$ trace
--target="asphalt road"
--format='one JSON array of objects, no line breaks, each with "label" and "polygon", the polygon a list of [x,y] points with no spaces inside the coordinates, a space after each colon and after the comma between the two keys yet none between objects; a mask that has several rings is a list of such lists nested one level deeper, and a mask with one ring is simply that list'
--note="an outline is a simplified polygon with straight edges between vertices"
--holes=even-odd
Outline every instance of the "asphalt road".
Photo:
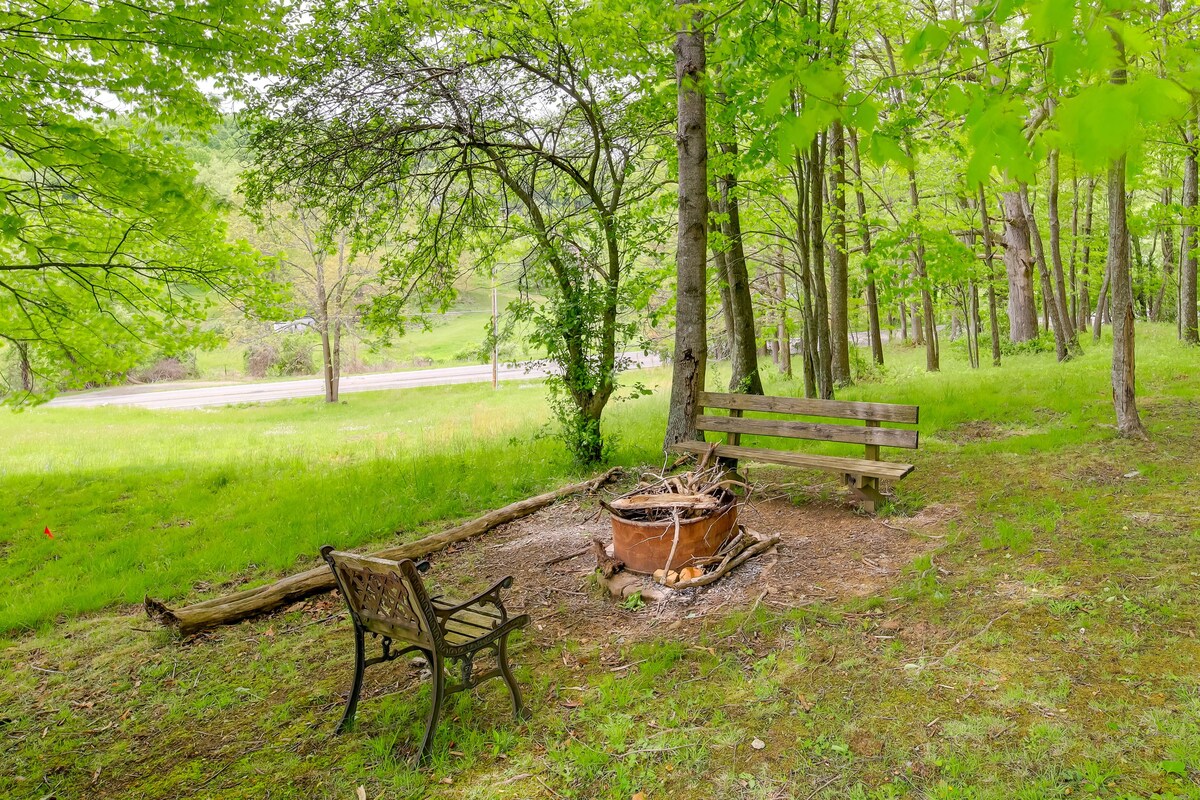
[{"label": "asphalt road", "polygon": [[[53,407],[135,406],[151,409],[189,409],[245,403],[256,403],[323,395],[323,381],[318,378],[258,383],[220,383],[129,386],[58,396],[46,405]],[[340,393],[345,394],[356,392],[468,383],[487,382],[493,378],[490,364],[411,371],[344,376],[340,380]],[[499,380],[519,380],[545,377],[549,372],[524,365],[500,366]],[[640,368],[657,366],[660,360],[655,356],[627,354]]]}]

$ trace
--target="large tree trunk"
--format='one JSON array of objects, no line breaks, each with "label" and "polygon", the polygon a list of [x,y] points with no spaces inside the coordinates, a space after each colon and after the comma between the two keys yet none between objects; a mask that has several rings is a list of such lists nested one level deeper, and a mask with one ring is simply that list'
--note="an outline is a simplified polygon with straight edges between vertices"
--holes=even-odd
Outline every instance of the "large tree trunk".
[{"label": "large tree trunk", "polygon": [[[1113,162],[1109,170],[1108,200],[1109,210],[1109,242],[1107,258],[1107,269],[1110,279],[1113,325],[1112,387],[1118,435],[1131,438],[1146,438],[1147,434],[1141,422],[1136,405],[1135,371],[1135,329],[1129,251],[1129,233],[1126,206],[1126,156],[1122,156]],[[1120,33],[1110,27],[1110,33],[1116,46],[1119,62],[1112,75],[1112,84],[1124,84],[1127,79],[1124,41]]]},{"label": "large tree trunk", "polygon": [[[707,205],[707,125],[704,89],[706,54],[701,12],[696,12],[677,34],[675,48],[678,99],[677,126],[678,186],[677,294],[675,342],[670,403],[664,446],[698,437],[695,426],[700,392],[704,391],[707,354],[706,317]],[[680,9],[695,5],[695,0],[675,0]]]},{"label": "large tree trunk", "polygon": [[994,247],[989,216],[987,208],[987,197],[982,183],[979,188],[979,204],[985,252],[985,258],[988,274],[988,299],[990,322],[990,334],[993,366],[1001,366],[1001,359],[1000,340],[998,322],[998,305],[995,290],[994,261]]},{"label": "large tree trunk", "polygon": [[1029,228],[1020,191],[1009,191],[1002,194],[1005,221],[1004,236],[1005,247],[1003,257],[1007,273],[1009,289],[1008,304],[1011,342],[1018,343],[1036,338],[1038,331],[1037,317],[1032,280],[1034,258],[1031,249]]},{"label": "large tree trunk", "polygon": [[[741,228],[736,176],[731,165],[729,171],[718,179],[724,220],[724,231],[728,246],[726,261],[733,326],[731,361],[732,367],[730,391],[761,395],[763,390],[757,359],[753,306]],[[736,143],[724,142],[720,144],[720,151],[732,162],[738,152]]]},{"label": "large tree trunk", "polygon": [[846,181],[846,153],[844,131],[839,119],[833,123],[831,136],[832,156],[832,165],[830,193],[832,202],[830,265],[831,370],[833,382],[839,386],[848,385],[852,380],[849,355],[848,286],[848,260],[845,187]]},{"label": "large tree trunk", "polygon": [[862,187],[863,181],[861,162],[856,131],[852,127],[849,132],[849,138],[852,150],[854,163],[856,200],[862,243],[866,286],[865,291],[868,316],[868,334],[873,358],[876,364],[883,365],[884,359],[878,303],[878,294],[872,267],[869,261],[872,250],[872,244],[869,220],[867,219],[865,197]]},{"label": "large tree trunk", "polygon": [[1182,201],[1184,213],[1180,263],[1180,277],[1179,324],[1180,336],[1183,341],[1192,345],[1200,343],[1200,331],[1197,318],[1197,226],[1198,196],[1200,192],[1200,144],[1196,120],[1192,119],[1185,127],[1186,147]]}]

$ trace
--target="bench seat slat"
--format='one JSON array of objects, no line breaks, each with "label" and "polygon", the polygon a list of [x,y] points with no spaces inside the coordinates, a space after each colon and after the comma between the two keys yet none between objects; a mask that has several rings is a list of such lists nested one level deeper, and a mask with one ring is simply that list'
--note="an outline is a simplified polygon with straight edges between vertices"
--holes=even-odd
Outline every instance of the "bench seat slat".
[{"label": "bench seat slat", "polygon": [[767,436],[914,449],[918,448],[918,432],[914,430],[893,428],[865,427],[773,419],[703,415],[697,418],[697,430]]},{"label": "bench seat slat", "polygon": [[878,421],[905,424],[916,424],[919,420],[919,406],[909,405],[812,399],[709,392],[701,392],[699,404],[705,408],[730,409],[823,417]]},{"label": "bench seat slat", "polygon": [[[913,471],[913,465],[899,463],[807,454],[794,451],[771,450],[752,447],[716,444],[715,456],[751,461],[814,469],[894,480],[899,480]],[[713,444],[698,441],[686,441],[671,446],[671,450],[704,454]]]}]

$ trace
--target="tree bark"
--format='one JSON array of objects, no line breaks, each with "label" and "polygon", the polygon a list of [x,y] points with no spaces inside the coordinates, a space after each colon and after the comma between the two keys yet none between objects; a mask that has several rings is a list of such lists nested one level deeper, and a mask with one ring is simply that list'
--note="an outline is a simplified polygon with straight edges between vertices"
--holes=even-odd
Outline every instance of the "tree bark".
[{"label": "tree bark", "polygon": [[810,192],[809,219],[810,225],[809,240],[811,251],[811,269],[814,323],[816,330],[817,357],[815,367],[818,396],[822,399],[832,399],[834,395],[832,372],[832,360],[830,314],[825,265],[824,179],[825,150],[821,142],[821,137],[815,137],[810,149],[808,184]]},{"label": "tree bark", "polygon": [[[940,370],[940,348],[937,329],[936,316],[932,295],[927,284],[926,253],[924,242],[918,229],[916,234],[917,240],[914,250],[914,259],[917,275],[921,282],[921,291],[924,332],[928,372],[936,372]],[[920,210],[919,195],[915,171],[911,166],[907,169],[908,177],[910,202],[915,218],[920,219]],[[911,145],[906,145],[907,154],[911,162],[913,155]],[[917,322],[918,331],[922,323]]]},{"label": "tree bark", "polygon": [[[675,54],[678,98],[677,115],[678,199],[677,285],[676,324],[671,395],[664,446],[698,437],[695,424],[700,392],[704,390],[707,353],[706,317],[706,282],[708,197],[706,100],[703,86],[706,64],[705,34],[702,25],[702,12],[696,11],[676,35]],[[695,0],[676,0],[677,9],[695,5]]]},{"label": "tree bark", "polygon": [[[1053,303],[1054,317],[1057,329],[1061,330],[1066,350],[1066,359],[1083,354],[1075,332],[1073,318],[1070,313],[1061,249],[1061,225],[1059,209],[1060,178],[1059,173],[1059,154],[1057,150],[1051,150],[1049,157],[1049,179],[1048,206],[1050,251],[1054,282]],[[1031,212],[1031,224],[1036,225]]]},{"label": "tree bark", "polygon": [[724,222],[724,231],[728,246],[726,261],[733,326],[730,391],[762,395],[763,389],[757,359],[754,317],[749,278],[741,228],[736,175],[731,164],[739,152],[735,142],[722,142],[718,149],[731,161],[729,171],[718,178]]},{"label": "tree bark", "polygon": [[1053,319],[1052,329],[1055,341],[1056,354],[1059,362],[1067,360],[1070,356],[1067,344],[1065,322],[1058,318],[1058,307],[1051,284],[1040,230],[1028,199],[1027,188],[1023,185],[1021,189],[1021,198],[1041,283],[1046,316]]},{"label": "tree bark", "polygon": [[[1129,235],[1126,205],[1126,156],[1122,155],[1111,164],[1109,171],[1108,199],[1109,211],[1109,240],[1107,263],[1112,301],[1113,331],[1112,382],[1114,406],[1116,414],[1118,435],[1129,438],[1147,438],[1147,433],[1140,419],[1136,404],[1135,371],[1135,328],[1129,253]],[[1116,29],[1109,28],[1118,56],[1118,66],[1113,70],[1112,83],[1118,85],[1127,83],[1124,39]]]},{"label": "tree bark", "polygon": [[1001,356],[998,320],[998,305],[995,290],[994,261],[994,247],[989,216],[987,208],[987,199],[984,187],[980,184],[979,191],[979,204],[985,252],[985,260],[988,272],[988,300],[990,320],[990,334],[993,366],[1001,366]]},{"label": "tree bark", "polygon": [[1082,247],[1080,289],[1077,322],[1077,327],[1080,332],[1087,332],[1091,311],[1090,298],[1090,274],[1091,240],[1094,218],[1094,196],[1097,182],[1095,176],[1088,179],[1088,185]]},{"label": "tree bark", "polygon": [[[1152,322],[1161,320],[1166,290],[1174,274],[1175,256],[1174,237],[1172,227],[1169,223],[1164,222],[1160,229],[1163,253],[1163,269],[1162,280],[1157,293],[1154,298],[1149,314],[1149,318]],[[1172,187],[1168,185],[1162,189],[1162,202],[1164,206],[1169,207],[1172,201]],[[1166,167],[1164,163],[1164,172],[1166,172]]]},{"label": "tree bark", "polygon": [[1018,343],[1031,340],[1038,335],[1037,313],[1035,304],[1032,279],[1033,265],[1029,227],[1024,211],[1021,193],[1017,191],[1009,191],[1002,194],[1005,224],[1004,233],[1005,244],[1003,258],[1006,268],[1009,289],[1008,304],[1011,342]]},{"label": "tree bark", "polygon": [[876,364],[883,366],[884,359],[878,303],[878,294],[872,267],[869,261],[872,250],[872,244],[870,226],[866,211],[865,196],[862,187],[863,177],[856,130],[852,127],[849,131],[849,139],[853,155],[855,178],[855,191],[862,243],[866,286],[865,291],[868,316],[868,333],[873,358]]},{"label": "tree bark", "polygon": [[784,266],[782,249],[777,254],[777,348],[778,363],[781,373],[788,377],[792,376],[791,346],[787,312],[787,297],[786,274]]},{"label": "tree bark", "polygon": [[832,164],[830,193],[832,201],[831,231],[833,240],[829,249],[830,257],[831,376],[835,385],[844,386],[851,382],[849,350],[848,293],[848,260],[845,187],[846,181],[846,152],[844,130],[840,119],[833,122],[831,134]]},{"label": "tree bark", "polygon": [[1191,119],[1184,130],[1186,147],[1182,201],[1184,217],[1182,228],[1180,263],[1179,331],[1181,340],[1191,345],[1200,344],[1200,329],[1197,318],[1197,223],[1198,197],[1200,189],[1200,137],[1196,119]]}]

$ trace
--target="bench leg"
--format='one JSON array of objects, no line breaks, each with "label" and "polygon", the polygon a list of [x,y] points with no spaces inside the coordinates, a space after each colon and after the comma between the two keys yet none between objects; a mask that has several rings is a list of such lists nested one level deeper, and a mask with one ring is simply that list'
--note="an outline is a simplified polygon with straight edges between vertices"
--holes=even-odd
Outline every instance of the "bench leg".
[{"label": "bench leg", "polygon": [[428,759],[431,751],[434,737],[439,720],[445,691],[445,679],[443,663],[439,655],[433,651],[428,654],[433,680],[431,699],[431,707],[427,723],[426,730],[418,758],[418,765]]},{"label": "bench leg", "polygon": [[877,510],[886,500],[883,494],[878,490],[878,478],[846,473],[844,477],[847,485],[864,510],[868,513],[874,514]]},{"label": "bench leg", "polygon": [[343,716],[336,730],[338,734],[345,732],[353,724],[357,704],[361,691],[365,666],[365,646],[363,630],[355,625],[355,674]]},{"label": "bench leg", "polygon": [[530,714],[523,704],[519,687],[511,671],[507,656],[507,633],[500,640],[497,647],[497,660],[502,676],[510,691],[512,697],[515,716],[520,719],[528,719]]}]

